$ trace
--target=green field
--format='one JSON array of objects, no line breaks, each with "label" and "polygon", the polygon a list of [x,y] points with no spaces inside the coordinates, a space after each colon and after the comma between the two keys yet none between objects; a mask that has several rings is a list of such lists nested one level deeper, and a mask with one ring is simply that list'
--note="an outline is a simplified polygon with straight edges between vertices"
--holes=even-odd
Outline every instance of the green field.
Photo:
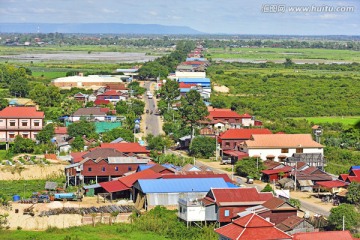
[{"label": "green field", "polygon": [[42,240],[46,240],[50,239],[55,240],[96,240],[100,239],[115,240],[140,240],[147,239],[158,240],[162,240],[169,239],[151,232],[145,232],[137,231],[129,227],[129,224],[116,224],[112,226],[106,225],[99,225],[95,227],[91,226],[74,227],[66,229],[51,228],[45,231],[26,231],[22,230],[8,231],[0,231],[0,235],[2,240],[16,240],[21,239]]},{"label": "green field", "polygon": [[314,124],[331,123],[341,123],[345,125],[355,125],[359,120],[360,122],[360,116],[346,116],[342,117],[308,117],[300,118],[302,117],[296,118],[293,119],[305,119],[309,122],[313,122]]},{"label": "green field", "polygon": [[40,77],[46,79],[53,79],[62,77],[66,77],[66,72],[47,72],[43,71],[45,72],[32,72],[32,76],[36,77]]},{"label": "green field", "polygon": [[275,48],[232,48],[231,50],[228,48],[225,49],[221,48],[210,48],[207,52],[207,57],[215,58],[232,59],[238,59],[261,60],[283,60],[287,58],[303,60],[328,60],[339,61],[360,62],[360,55],[358,51],[344,50],[320,49],[297,49]]}]

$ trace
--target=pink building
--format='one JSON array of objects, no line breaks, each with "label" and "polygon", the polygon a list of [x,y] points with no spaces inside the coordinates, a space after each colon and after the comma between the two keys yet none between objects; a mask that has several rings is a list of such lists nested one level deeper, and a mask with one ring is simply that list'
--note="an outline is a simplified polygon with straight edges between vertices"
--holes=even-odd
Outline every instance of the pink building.
[{"label": "pink building", "polygon": [[42,130],[44,123],[44,112],[37,111],[35,107],[7,107],[0,112],[0,142],[13,141],[16,135],[20,135],[24,138],[28,138],[35,139],[38,132]]}]

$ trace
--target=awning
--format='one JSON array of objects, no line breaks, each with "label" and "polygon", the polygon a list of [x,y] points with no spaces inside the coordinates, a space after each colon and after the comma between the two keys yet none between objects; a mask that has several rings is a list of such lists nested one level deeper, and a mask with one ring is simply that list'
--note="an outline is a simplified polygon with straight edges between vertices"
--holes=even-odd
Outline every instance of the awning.
[{"label": "awning", "polygon": [[275,156],[270,154],[265,157],[267,158],[275,158]]},{"label": "awning", "polygon": [[313,182],[310,180],[298,180],[299,185],[303,187],[309,186],[313,186]]},{"label": "awning", "polygon": [[237,157],[240,159],[245,158],[243,157],[247,157],[250,156],[246,153],[238,151],[230,150],[224,150],[223,152],[224,154],[232,156]]},{"label": "awning", "polygon": [[257,154],[254,155],[250,157],[256,158],[260,158],[261,156]]},{"label": "awning", "polygon": [[287,155],[281,154],[283,155],[279,155],[278,158],[287,158]]},{"label": "awning", "polygon": [[122,191],[130,189],[127,186],[121,182],[117,180],[114,181],[106,182],[99,183],[101,187],[105,189],[109,193]]},{"label": "awning", "polygon": [[93,184],[91,185],[87,185],[82,187],[86,190],[89,189],[93,189],[101,187],[100,184]]}]

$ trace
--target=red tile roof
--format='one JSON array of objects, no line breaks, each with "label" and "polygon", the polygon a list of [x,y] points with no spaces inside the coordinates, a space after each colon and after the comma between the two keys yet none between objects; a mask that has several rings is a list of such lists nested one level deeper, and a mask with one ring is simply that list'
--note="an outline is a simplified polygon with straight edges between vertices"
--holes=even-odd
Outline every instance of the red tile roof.
[{"label": "red tile roof", "polygon": [[7,107],[0,111],[0,118],[44,118],[44,112],[36,110],[36,107]]},{"label": "red tile roof", "polygon": [[291,216],[289,217],[280,223],[276,225],[276,227],[283,231],[288,231],[293,230],[296,226],[300,224],[301,222],[306,221],[304,218],[301,218],[297,216]]},{"label": "red tile roof", "polygon": [[55,154],[46,154],[44,155],[45,159],[48,159],[57,160],[57,155]]},{"label": "red tile roof", "polygon": [[142,146],[138,143],[103,143],[99,146],[102,148],[112,148],[124,153],[131,153],[129,152],[136,153],[145,153],[143,154],[149,153],[149,149],[148,151],[144,146]]},{"label": "red tile roof", "polygon": [[243,240],[263,240],[288,239],[292,239],[292,237],[286,233],[274,227],[274,224],[257,215],[253,213],[237,219],[231,223],[222,227],[215,229],[215,232],[230,239]]},{"label": "red tile roof", "polygon": [[108,100],[96,99],[94,102],[95,105],[106,105],[110,103],[110,101]]},{"label": "red tile roof", "polygon": [[109,84],[105,87],[108,89],[113,90],[128,90],[125,86],[124,84]]},{"label": "red tile roof", "polygon": [[266,168],[266,169],[270,170],[268,169],[273,169],[281,165],[283,165],[282,163],[273,161],[274,160],[265,160],[263,163]]},{"label": "red tile roof", "polygon": [[209,111],[209,116],[207,118],[213,119],[214,118],[239,118],[240,120],[241,116],[239,114],[233,111],[223,110],[224,111],[218,110],[212,110],[214,111]]},{"label": "red tile roof", "polygon": [[162,178],[165,179],[183,178],[223,178],[225,182],[233,182],[229,177],[227,174],[224,174],[208,173],[209,172],[197,174],[198,172],[195,171],[190,174],[171,174],[163,175]]},{"label": "red tile roof", "polygon": [[163,176],[159,173],[157,173],[150,169],[148,169],[123,177],[122,177],[117,180],[121,182],[129,188],[132,187],[135,182],[140,179],[157,179],[162,177]]},{"label": "red tile roof", "polygon": [[292,167],[288,166],[284,166],[286,167],[276,169],[272,169],[260,171],[263,173],[267,175],[278,174],[281,172],[286,173],[290,172],[292,171]]},{"label": "red tile roof", "polygon": [[105,189],[106,191],[110,193],[115,192],[127,190],[130,188],[126,186],[126,185],[121,182],[117,180],[114,181],[104,182],[99,183],[101,187]]},{"label": "red tile roof", "polygon": [[224,150],[223,152],[224,154],[236,157],[239,159],[240,159],[250,156],[246,153],[234,150]]},{"label": "red tile roof", "polygon": [[337,180],[333,180],[331,181],[325,181],[317,182],[317,186],[318,185],[322,187],[329,188],[333,188],[344,187],[348,185],[349,184],[343,181]]},{"label": "red tile roof", "polygon": [[255,128],[253,129],[230,129],[226,131],[219,136],[220,139],[250,139],[253,134],[272,134],[272,132],[268,129],[261,129]]},{"label": "red tile roof", "polygon": [[74,152],[70,153],[70,154],[73,159],[73,163],[77,163],[83,160],[83,156],[88,153],[88,151],[86,152]]},{"label": "red tile roof", "polygon": [[99,96],[120,96],[123,94],[121,93],[120,93],[115,90],[109,90],[105,92],[102,94],[97,95]]},{"label": "red tile roof", "polygon": [[[272,198],[274,194],[266,192],[261,192],[259,193],[256,188],[215,188],[210,190],[210,191],[214,197],[213,201],[215,201],[217,205],[245,205],[250,202],[253,203],[255,202],[261,204],[266,201]],[[209,192],[206,197],[207,198],[209,198]]]},{"label": "red tile roof", "polygon": [[179,84],[179,88],[191,88],[193,86],[197,86],[197,84],[190,83],[186,83],[180,82]]},{"label": "red tile roof", "polygon": [[54,133],[57,134],[67,134],[67,127],[58,127],[54,128]]},{"label": "red tile roof", "polygon": [[312,232],[300,233],[296,233],[293,235],[293,239],[296,240],[327,240],[331,239],[335,240],[354,240],[354,239],[349,231],[327,231],[325,232]]},{"label": "red tile roof", "polygon": [[311,134],[252,134],[252,140],[248,140],[244,143],[249,149],[258,148],[297,148],[300,146],[303,148],[323,148],[324,146],[320,144],[313,140]]}]

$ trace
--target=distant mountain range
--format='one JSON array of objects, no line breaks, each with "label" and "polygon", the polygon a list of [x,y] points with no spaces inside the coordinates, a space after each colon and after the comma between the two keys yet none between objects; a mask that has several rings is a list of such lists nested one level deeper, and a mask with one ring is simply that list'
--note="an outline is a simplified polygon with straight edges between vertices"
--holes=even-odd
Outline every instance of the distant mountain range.
[{"label": "distant mountain range", "polygon": [[36,32],[45,33],[53,33],[57,32],[62,33],[72,33],[95,34],[187,34],[205,34],[201,32],[186,26],[168,26],[156,24],[132,24],[110,23],[42,23],[0,23],[0,33],[38,33]]}]

